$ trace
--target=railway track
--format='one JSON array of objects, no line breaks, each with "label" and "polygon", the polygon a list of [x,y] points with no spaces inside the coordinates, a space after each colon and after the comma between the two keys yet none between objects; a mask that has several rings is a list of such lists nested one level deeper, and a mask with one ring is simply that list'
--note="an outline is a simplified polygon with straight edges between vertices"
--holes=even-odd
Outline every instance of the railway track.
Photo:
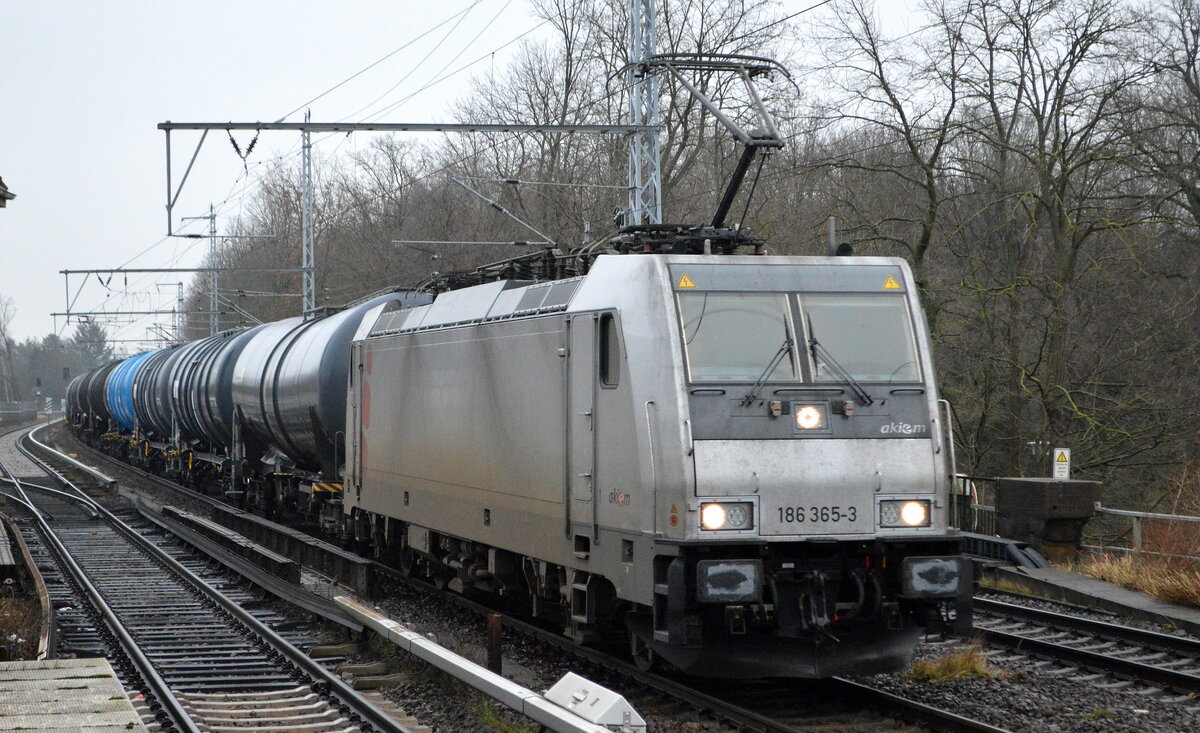
[{"label": "railway track", "polygon": [[[176,544],[159,528],[113,513],[17,443],[27,465],[10,467],[11,451],[0,451],[0,466],[16,498],[31,508],[26,537],[38,547],[41,560],[58,580],[54,597],[71,622],[59,635],[72,651],[108,656],[124,685],[144,695],[160,729],[186,731],[220,731],[251,726],[278,730],[335,731],[404,731],[408,729],[297,648],[312,642],[303,630],[272,630],[270,623],[283,628],[287,620],[261,605],[258,598],[224,574],[214,571],[206,559]],[[61,489],[28,482],[29,463],[43,469]]]},{"label": "railway track", "polygon": [[[602,650],[577,645],[556,631],[545,629],[516,616],[505,613],[502,623],[517,633],[562,650],[612,672],[626,681],[628,696],[634,704],[663,705],[665,696],[677,709],[690,711],[744,731],[783,733],[812,730],[905,731],[928,730],[959,732],[1000,733],[1004,730],[847,679],[834,679],[815,683],[804,681],[779,681],[739,685],[718,690],[700,682],[682,681],[638,670],[636,666]],[[496,613],[496,609],[407,576],[394,567],[376,562],[373,567],[377,577],[419,588],[481,615]],[[211,505],[224,502],[118,461],[97,450],[85,446],[92,456],[189,500]]]},{"label": "railway track", "polygon": [[994,600],[975,598],[975,634],[986,644],[1009,651],[1036,657],[1047,663],[1062,663],[1064,675],[1076,669],[1093,684],[1113,689],[1141,684],[1173,692],[1181,701],[1200,693],[1200,641]]}]

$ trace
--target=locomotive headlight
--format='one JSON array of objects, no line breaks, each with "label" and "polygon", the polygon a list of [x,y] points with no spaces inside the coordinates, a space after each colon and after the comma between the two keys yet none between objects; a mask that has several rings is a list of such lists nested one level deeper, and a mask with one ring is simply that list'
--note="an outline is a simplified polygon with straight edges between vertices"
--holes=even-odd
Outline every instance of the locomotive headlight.
[{"label": "locomotive headlight", "polygon": [[793,405],[796,428],[802,430],[813,430],[825,428],[826,423],[825,412],[821,405],[804,404],[802,405]]},{"label": "locomotive headlight", "polygon": [[929,500],[886,500],[879,503],[879,527],[922,527],[929,526],[931,522],[930,505]]},{"label": "locomotive headlight", "polygon": [[928,506],[927,502],[913,501],[903,503],[900,512],[900,517],[904,524],[911,526],[924,526],[928,524],[929,516]]},{"label": "locomotive headlight", "polygon": [[701,521],[701,527],[706,530],[743,530],[753,527],[753,505],[749,503],[706,503],[701,505],[700,517]]}]

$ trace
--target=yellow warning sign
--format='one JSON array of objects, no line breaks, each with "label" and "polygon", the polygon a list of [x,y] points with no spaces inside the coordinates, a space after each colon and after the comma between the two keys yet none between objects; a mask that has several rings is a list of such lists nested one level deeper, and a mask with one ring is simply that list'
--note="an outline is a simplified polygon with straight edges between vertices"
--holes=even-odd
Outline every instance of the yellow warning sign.
[{"label": "yellow warning sign", "polygon": [[695,283],[691,280],[689,276],[683,273],[676,287],[683,288],[692,288],[696,287]]},{"label": "yellow warning sign", "polygon": [[885,281],[882,289],[889,290],[897,290],[902,289],[902,287],[895,278],[890,274]]},{"label": "yellow warning sign", "polygon": [[1053,452],[1052,474],[1052,478],[1057,479],[1069,479],[1071,471],[1071,451],[1067,448],[1055,448]]},{"label": "yellow warning sign", "polygon": [[674,514],[678,513],[677,506],[673,504],[670,510],[672,514]]}]

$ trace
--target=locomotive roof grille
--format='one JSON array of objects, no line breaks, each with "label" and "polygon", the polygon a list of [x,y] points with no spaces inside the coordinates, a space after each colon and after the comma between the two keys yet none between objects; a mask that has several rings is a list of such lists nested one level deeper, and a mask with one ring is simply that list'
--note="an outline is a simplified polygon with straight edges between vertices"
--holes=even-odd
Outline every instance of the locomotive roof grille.
[{"label": "locomotive roof grille", "polygon": [[[578,277],[572,279],[498,290],[492,300],[486,303],[477,300],[464,306],[464,310],[474,310],[475,314],[464,318],[438,318],[436,322],[426,323],[429,305],[383,313],[370,332],[369,337],[424,331],[442,328],[500,321],[566,311],[582,279]],[[479,315],[481,304],[486,306]]]}]

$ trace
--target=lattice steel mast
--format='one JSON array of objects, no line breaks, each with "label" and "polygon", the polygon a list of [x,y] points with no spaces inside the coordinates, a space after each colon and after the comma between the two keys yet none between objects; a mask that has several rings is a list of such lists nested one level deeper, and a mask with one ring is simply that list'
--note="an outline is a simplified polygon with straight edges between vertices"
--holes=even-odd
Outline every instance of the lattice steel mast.
[{"label": "lattice steel mast", "polygon": [[[302,166],[303,186],[302,209],[302,306],[304,315],[312,313],[316,307],[315,262],[314,194],[313,190],[311,130],[307,127],[302,130]],[[305,111],[305,123],[310,123],[310,111]]]},{"label": "lattice steel mast", "polygon": [[630,124],[656,126],[636,133],[630,137],[629,175],[629,219],[627,225],[662,224],[659,123],[660,119],[659,89],[657,76],[645,63],[656,53],[656,0],[631,0],[630,35]]}]

